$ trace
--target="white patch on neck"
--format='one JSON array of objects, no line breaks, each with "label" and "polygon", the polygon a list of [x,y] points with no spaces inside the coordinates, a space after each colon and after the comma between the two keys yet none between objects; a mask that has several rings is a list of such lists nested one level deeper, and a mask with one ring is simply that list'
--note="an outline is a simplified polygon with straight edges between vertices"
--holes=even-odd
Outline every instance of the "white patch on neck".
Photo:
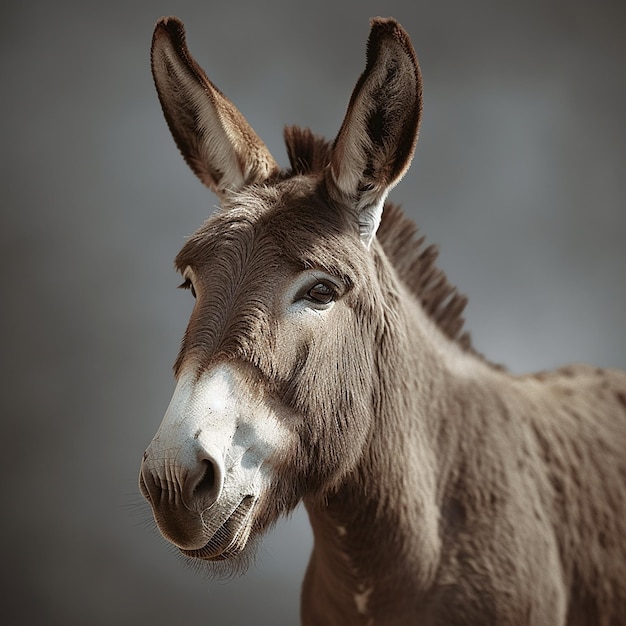
[{"label": "white patch on neck", "polygon": [[[358,614],[364,617],[368,617],[368,605],[369,599],[373,591],[373,586],[367,587],[362,582],[357,585],[358,592],[353,595],[356,608]],[[346,562],[354,577],[358,579],[358,573],[352,563],[348,554],[342,548],[342,540],[347,534],[347,530],[345,526],[338,524],[336,527],[338,542],[339,556]],[[370,617],[367,621],[367,626],[374,626],[374,618]]]},{"label": "white patch on neck", "polygon": [[[354,600],[356,605],[357,611],[360,615],[367,616],[368,610],[367,605],[372,592],[373,592],[373,587],[365,588],[364,585],[359,585],[359,593],[354,594]],[[373,620],[370,620],[369,624],[373,624]]]}]

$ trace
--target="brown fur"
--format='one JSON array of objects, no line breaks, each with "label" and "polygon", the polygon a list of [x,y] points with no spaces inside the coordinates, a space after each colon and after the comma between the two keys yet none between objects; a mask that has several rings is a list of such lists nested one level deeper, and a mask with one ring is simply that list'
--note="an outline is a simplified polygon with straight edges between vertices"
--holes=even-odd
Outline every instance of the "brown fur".
[{"label": "brown fur", "polygon": [[[581,366],[526,376],[513,376],[476,355],[463,328],[462,312],[466,302],[435,265],[436,249],[424,246],[415,226],[391,203],[378,215],[386,194],[408,167],[417,134],[421,104],[419,69],[407,36],[393,20],[374,20],[366,70],[357,85],[338,138],[331,144],[293,126],[284,132],[292,169],[279,173],[262,143],[245,124],[230,144],[222,144],[224,130],[214,111],[233,106],[211,86],[207,105],[198,86],[208,84],[185,47],[181,24],[171,18],[158,24],[153,55],[157,85],[170,127],[193,170],[219,195],[222,207],[187,242],[175,260],[181,273],[192,268],[198,298],[175,365],[176,375],[193,366],[198,377],[222,364],[235,364],[251,397],[272,407],[293,444],[289,450],[266,459],[276,473],[271,487],[254,505],[253,535],[257,535],[303,500],[308,510],[315,541],[302,592],[302,624],[565,626],[626,625],[626,373]],[[284,296],[307,268],[331,275],[340,288],[333,306],[292,324]],[[164,511],[159,499],[179,503],[185,496],[174,480],[155,486],[163,462],[146,453],[141,478],[142,490],[167,528],[196,523],[188,512]],[[198,76],[173,90],[190,96],[180,119],[171,92],[170,76],[186,76],[190,66]],[[391,102],[384,97],[384,82],[392,80]],[[216,558],[239,558],[233,548]],[[235,169],[221,170],[214,159]],[[212,162],[196,165],[202,154]],[[210,107],[203,118],[198,106]],[[190,554],[204,559],[202,549]]]},{"label": "brown fur", "polygon": [[[377,236],[399,277],[418,298],[424,310],[437,324],[442,332],[450,339],[457,342],[464,350],[473,350],[469,333],[462,332],[464,323],[462,314],[467,304],[467,298],[459,293],[456,288],[450,284],[446,276],[435,264],[438,254],[438,248],[434,245],[423,247],[425,237],[417,237],[418,229],[414,222],[407,218],[397,206],[386,202]],[[285,127],[285,140],[293,174],[313,174],[322,172],[330,160],[331,144],[323,138],[315,136],[310,130],[295,126]]]}]

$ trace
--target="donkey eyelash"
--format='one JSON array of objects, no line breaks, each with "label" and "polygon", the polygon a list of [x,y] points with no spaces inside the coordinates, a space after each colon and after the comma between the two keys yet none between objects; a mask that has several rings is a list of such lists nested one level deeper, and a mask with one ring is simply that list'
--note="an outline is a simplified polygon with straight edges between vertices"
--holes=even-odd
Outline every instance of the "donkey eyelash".
[{"label": "donkey eyelash", "polygon": [[189,278],[187,278],[177,287],[180,289],[190,290],[194,298],[196,297],[196,292],[192,282]]}]

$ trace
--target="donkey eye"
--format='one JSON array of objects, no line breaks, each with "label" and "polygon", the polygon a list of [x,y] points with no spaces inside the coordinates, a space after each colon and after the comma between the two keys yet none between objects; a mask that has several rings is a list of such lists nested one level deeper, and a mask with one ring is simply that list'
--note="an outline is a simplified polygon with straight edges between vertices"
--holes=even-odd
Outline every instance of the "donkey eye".
[{"label": "donkey eye", "polygon": [[335,288],[326,282],[319,282],[312,287],[306,294],[307,299],[315,303],[325,305],[329,304],[335,300],[337,296],[337,292]]},{"label": "donkey eye", "polygon": [[196,298],[196,292],[194,286],[192,282],[189,278],[186,278],[184,282],[178,286],[182,289],[186,289],[190,290],[193,297]]}]

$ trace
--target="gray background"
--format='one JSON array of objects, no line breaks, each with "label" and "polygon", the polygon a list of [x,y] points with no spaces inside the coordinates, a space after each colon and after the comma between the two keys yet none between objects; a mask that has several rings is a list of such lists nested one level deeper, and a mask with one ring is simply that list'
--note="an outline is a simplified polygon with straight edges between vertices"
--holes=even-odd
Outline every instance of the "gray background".
[{"label": "gray background", "polygon": [[176,14],[186,22],[191,49],[212,78],[241,109],[282,164],[286,163],[281,137],[283,123],[300,123],[332,138],[340,125],[352,87],[363,67],[369,16],[380,14],[397,16],[411,35],[423,68],[426,100],[421,138],[411,171],[392,194],[442,248],[441,265],[471,300],[466,316],[476,344],[490,358],[520,372],[577,361],[626,368],[626,245],[626,37],[626,5],[623,0],[382,2],[192,2],[154,0],[150,2],[13,2],[2,8],[1,68],[2,84],[2,424],[2,518],[3,624],[296,624],[299,588],[312,539],[302,510],[276,528],[260,549],[257,565],[242,579],[212,583],[183,565],[155,531],[135,487],[140,457],[157,427],[173,389],[171,367],[191,304],[189,295],[177,292],[172,260],[184,240],[210,212],[216,200],[186,168],[167,131],[151,82],[148,54],[153,24],[161,14]]}]

